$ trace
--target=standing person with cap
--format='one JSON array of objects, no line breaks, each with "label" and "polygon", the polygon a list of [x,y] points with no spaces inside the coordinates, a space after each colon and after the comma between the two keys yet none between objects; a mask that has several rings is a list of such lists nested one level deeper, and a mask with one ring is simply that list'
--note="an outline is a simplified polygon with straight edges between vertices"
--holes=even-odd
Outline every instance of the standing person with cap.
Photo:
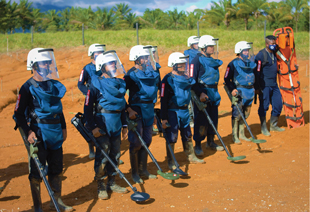
[{"label": "standing person with cap", "polygon": [[257,64],[257,68],[255,71],[255,93],[259,95],[259,103],[258,114],[260,118],[261,126],[261,132],[266,136],[270,136],[270,132],[268,130],[266,120],[266,112],[268,111],[270,103],[272,106],[270,121],[270,131],[276,131],[281,132],[285,129],[278,127],[278,120],[282,110],[282,99],[280,91],[277,82],[277,75],[278,71],[277,66],[277,59],[275,55],[276,51],[277,51],[276,38],[275,36],[270,35],[265,38],[265,48],[258,53],[255,58],[255,63]]}]

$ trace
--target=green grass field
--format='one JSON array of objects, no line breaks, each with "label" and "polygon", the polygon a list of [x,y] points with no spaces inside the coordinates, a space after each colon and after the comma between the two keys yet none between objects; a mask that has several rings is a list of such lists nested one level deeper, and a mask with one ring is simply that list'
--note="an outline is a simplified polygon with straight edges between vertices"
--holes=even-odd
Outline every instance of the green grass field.
[{"label": "green grass field", "polygon": [[[31,44],[31,34],[29,33],[25,34],[19,33],[8,35],[0,34],[0,52],[4,54],[7,50],[7,36],[9,41],[9,51],[15,51],[23,49],[30,49],[36,47],[51,47],[55,48],[68,47],[73,47],[82,45],[82,31],[73,31],[69,32],[43,33],[34,33],[34,42]],[[143,29],[139,31],[139,43],[145,45],[147,44],[156,45],[166,51],[174,50],[175,51],[182,51],[187,48],[186,43],[189,36],[197,34],[197,30],[163,30]],[[264,48],[264,31],[231,31],[215,29],[211,29],[207,30],[201,29],[199,35],[203,35],[207,34],[220,39],[219,44],[220,51],[223,50],[230,50],[233,52],[235,43],[239,41],[244,40],[254,43],[254,50],[256,54],[260,49]],[[134,30],[106,31],[98,31],[86,30],[84,34],[85,40],[85,45],[90,45],[93,43],[103,43],[107,45],[107,49],[117,48],[123,49],[121,48],[127,49],[137,44],[136,31]],[[305,59],[309,58],[309,32],[298,32],[295,36],[295,41],[297,49],[296,51],[299,58]],[[268,30],[265,34],[269,35],[274,32]]]}]

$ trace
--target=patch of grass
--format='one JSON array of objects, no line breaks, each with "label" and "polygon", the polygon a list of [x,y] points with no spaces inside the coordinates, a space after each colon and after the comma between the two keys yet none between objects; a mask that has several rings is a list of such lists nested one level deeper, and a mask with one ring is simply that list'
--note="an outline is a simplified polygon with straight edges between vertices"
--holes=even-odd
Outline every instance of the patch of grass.
[{"label": "patch of grass", "polygon": [[[9,51],[14,51],[22,49],[29,49],[36,47],[51,47],[55,48],[68,47],[74,47],[82,45],[82,31],[72,31],[68,32],[44,33],[35,33],[33,45],[31,42],[31,34],[25,34],[19,33],[8,35],[0,34],[0,52],[6,52],[7,46],[7,36],[9,40]],[[139,31],[139,43],[145,45],[147,44],[156,45],[166,51],[183,51],[187,48],[186,43],[189,36],[198,34],[196,30],[165,30],[143,29]],[[219,42],[219,47],[220,51],[227,50],[234,51],[234,46],[238,41],[245,40],[254,43],[254,50],[256,54],[260,49],[264,48],[264,31],[231,31],[216,29],[200,29],[200,35],[208,34],[220,39]],[[93,43],[103,43],[107,45],[107,49],[116,48],[123,48],[128,49],[137,44],[136,31],[134,30],[106,31],[100,31],[88,30],[84,32],[85,44],[87,47]],[[296,51],[299,58],[305,59],[309,58],[309,32],[298,32],[295,36],[295,41],[297,49]],[[271,35],[273,31],[267,31],[266,34]]]}]

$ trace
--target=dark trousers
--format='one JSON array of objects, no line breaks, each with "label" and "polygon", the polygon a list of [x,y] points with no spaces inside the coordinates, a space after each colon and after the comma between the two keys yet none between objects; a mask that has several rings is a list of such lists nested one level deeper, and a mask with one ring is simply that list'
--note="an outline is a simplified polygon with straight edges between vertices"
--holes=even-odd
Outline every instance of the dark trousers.
[{"label": "dark trousers", "polygon": [[259,116],[263,117],[266,116],[266,112],[268,111],[270,103],[272,106],[271,116],[278,116],[281,114],[282,106],[282,99],[280,91],[278,87],[279,86],[267,86],[262,90],[262,94],[259,95],[259,101],[260,103],[258,111]]}]

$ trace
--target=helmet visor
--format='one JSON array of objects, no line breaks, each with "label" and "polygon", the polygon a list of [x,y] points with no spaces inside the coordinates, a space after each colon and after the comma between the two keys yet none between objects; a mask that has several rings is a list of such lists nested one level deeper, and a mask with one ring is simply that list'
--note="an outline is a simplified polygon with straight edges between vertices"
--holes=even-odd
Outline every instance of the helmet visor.
[{"label": "helmet visor", "polygon": [[154,59],[156,63],[159,63],[159,59],[157,46],[152,46],[152,51]]},{"label": "helmet visor", "polygon": [[146,46],[142,48],[149,52],[149,55],[145,56],[140,56],[139,58],[144,60],[140,60],[142,67],[143,71],[147,70],[152,71],[156,70],[156,64],[154,56],[152,52],[152,46]]},{"label": "helmet visor", "polygon": [[253,43],[247,43],[250,47],[251,48],[243,49],[240,54],[240,55],[243,61],[244,60],[246,62],[254,62],[254,56]]},{"label": "helmet visor", "polygon": [[53,49],[41,49],[43,50],[38,50],[38,55],[33,66],[36,72],[35,73],[40,80],[42,81],[46,81],[52,79],[58,79],[59,77],[58,71],[55,58],[54,56]]},{"label": "helmet visor", "polygon": [[192,77],[191,73],[189,69],[189,57],[187,56],[183,57],[178,58],[184,62],[177,63],[174,65],[174,69],[178,74],[183,76],[187,78]]},{"label": "helmet visor", "polygon": [[109,77],[114,78],[114,77],[121,78],[126,74],[126,72],[120,60],[115,51],[111,50],[104,53],[103,52],[103,57],[102,61],[101,70],[104,75],[106,73]]}]

